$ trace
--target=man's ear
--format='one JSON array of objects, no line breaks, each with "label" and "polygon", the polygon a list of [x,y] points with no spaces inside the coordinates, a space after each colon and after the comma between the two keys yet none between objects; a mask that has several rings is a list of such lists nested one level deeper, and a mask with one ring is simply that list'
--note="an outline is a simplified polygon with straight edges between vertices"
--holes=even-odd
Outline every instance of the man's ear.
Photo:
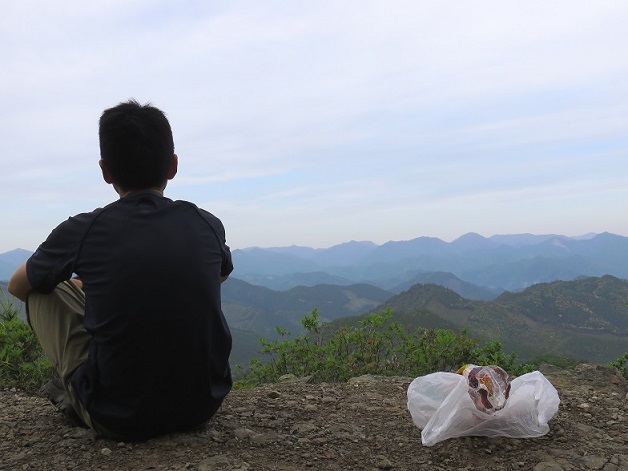
[{"label": "man's ear", "polygon": [[178,156],[175,154],[173,154],[168,171],[167,176],[167,180],[172,180],[175,176],[177,174],[178,164]]},{"label": "man's ear", "polygon": [[113,184],[114,182],[110,172],[105,161],[101,159],[100,161],[99,159],[99,165],[101,169],[103,178],[106,183],[109,184]]}]

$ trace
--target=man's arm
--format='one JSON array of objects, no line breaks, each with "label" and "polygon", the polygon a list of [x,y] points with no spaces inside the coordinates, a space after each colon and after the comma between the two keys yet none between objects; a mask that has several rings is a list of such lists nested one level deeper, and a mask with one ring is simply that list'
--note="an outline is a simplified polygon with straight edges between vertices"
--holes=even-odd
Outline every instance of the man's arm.
[{"label": "man's arm", "polygon": [[227,280],[227,279],[229,276],[230,275],[225,275],[220,277],[220,282],[222,283]]},{"label": "man's arm", "polygon": [[7,288],[10,293],[22,301],[26,302],[28,295],[33,289],[28,279],[26,271],[26,263],[23,263],[15,272],[10,279]]}]

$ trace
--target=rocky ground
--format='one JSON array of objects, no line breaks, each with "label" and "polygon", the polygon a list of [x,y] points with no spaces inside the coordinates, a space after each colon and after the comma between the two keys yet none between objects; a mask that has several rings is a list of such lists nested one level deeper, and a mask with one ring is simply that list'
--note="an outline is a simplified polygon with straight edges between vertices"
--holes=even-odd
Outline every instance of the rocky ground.
[{"label": "rocky ground", "polygon": [[231,392],[217,415],[203,431],[167,436],[138,443],[118,443],[96,437],[91,431],[69,426],[61,415],[43,398],[13,390],[0,391],[0,469],[15,470],[228,470],[288,471],[305,470],[526,470],[543,471],[596,470],[611,471],[628,470],[628,403],[626,383],[613,368],[591,365],[581,365],[571,370],[543,367],[542,371],[560,393],[560,410],[550,423],[550,432],[541,438],[519,439],[468,437],[449,440],[430,447],[422,447],[419,429],[414,426],[406,406],[406,392],[411,378],[386,379],[363,377],[345,384],[287,383]]}]

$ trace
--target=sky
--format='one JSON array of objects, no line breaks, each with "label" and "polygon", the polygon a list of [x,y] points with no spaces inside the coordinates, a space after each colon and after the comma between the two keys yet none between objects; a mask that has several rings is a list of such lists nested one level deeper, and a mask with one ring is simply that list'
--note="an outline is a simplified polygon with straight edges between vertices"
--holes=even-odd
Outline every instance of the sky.
[{"label": "sky", "polygon": [[415,0],[271,1],[187,1],[111,0],[103,2],[0,1],[0,205],[0,253],[19,248],[34,250],[62,220],[113,202],[118,197],[99,172],[98,120],[102,111],[132,97],[165,110],[173,129],[180,171],[165,190],[168,198],[192,201],[222,219],[231,248],[301,245],[322,248],[353,240],[367,240],[379,243],[428,236],[450,241],[470,231],[484,235],[525,233],[575,235],[605,232],[628,235],[628,1],[545,0],[452,2]]}]

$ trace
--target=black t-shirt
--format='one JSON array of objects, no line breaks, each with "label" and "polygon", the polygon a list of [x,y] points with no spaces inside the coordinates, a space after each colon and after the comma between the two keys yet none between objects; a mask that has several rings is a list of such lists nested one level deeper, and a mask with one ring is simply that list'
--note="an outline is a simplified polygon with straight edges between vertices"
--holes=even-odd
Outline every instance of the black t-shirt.
[{"label": "black t-shirt", "polygon": [[213,414],[231,388],[231,377],[228,359],[231,349],[231,335],[221,309],[220,278],[233,270],[230,251],[226,244],[223,225],[218,218],[188,202],[171,200],[150,191],[132,193],[103,208],[70,218],[58,226],[27,262],[27,276],[34,290],[48,293],[74,273],[82,280],[86,298],[84,325],[91,335],[88,360],[72,375],[72,386],[94,420],[109,430],[130,437],[146,437],[186,428],[201,423]]}]

